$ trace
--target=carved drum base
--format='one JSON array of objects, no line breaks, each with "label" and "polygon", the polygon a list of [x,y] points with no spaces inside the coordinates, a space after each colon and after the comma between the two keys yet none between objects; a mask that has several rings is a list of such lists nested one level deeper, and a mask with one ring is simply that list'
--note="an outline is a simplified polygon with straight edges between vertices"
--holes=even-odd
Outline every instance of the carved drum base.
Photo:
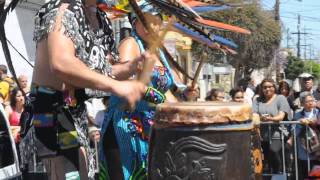
[{"label": "carved drum base", "polygon": [[251,123],[243,123],[245,124],[222,125],[182,126],[177,126],[171,127],[155,124],[152,132],[149,156],[149,179],[154,180],[240,180],[261,179],[262,164],[261,159],[261,151],[259,138]]}]

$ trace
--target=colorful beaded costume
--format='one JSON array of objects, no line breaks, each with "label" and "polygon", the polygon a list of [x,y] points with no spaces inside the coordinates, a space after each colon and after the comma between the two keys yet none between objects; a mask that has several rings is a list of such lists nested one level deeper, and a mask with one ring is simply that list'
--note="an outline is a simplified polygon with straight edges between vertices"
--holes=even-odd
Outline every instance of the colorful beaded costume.
[{"label": "colorful beaded costume", "polygon": [[[119,147],[123,174],[124,179],[142,179],[146,178],[147,166],[148,145],[148,141],[155,111],[155,107],[154,103],[159,103],[160,96],[170,89],[174,84],[173,76],[172,76],[170,68],[165,66],[163,67],[155,66],[153,70],[152,81],[151,81],[149,90],[148,97],[137,103],[136,109],[132,112],[127,112],[118,107],[124,102],[120,98],[113,96],[111,98],[108,112],[106,114],[102,129],[102,134],[105,134],[108,126],[113,126],[117,143]],[[103,152],[101,149],[100,154],[100,168],[101,172],[100,177],[106,177],[108,173],[107,170],[107,166]],[[144,51],[144,47],[140,39],[137,35],[133,34],[134,37],[138,43],[142,53]],[[102,147],[108,146],[108,142],[106,142]],[[150,99],[156,99],[155,101]]]}]

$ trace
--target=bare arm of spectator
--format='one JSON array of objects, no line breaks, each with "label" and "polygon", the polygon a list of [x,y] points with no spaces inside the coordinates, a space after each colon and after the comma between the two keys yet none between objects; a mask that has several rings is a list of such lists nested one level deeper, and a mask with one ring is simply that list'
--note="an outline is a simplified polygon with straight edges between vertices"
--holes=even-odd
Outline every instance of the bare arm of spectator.
[{"label": "bare arm of spectator", "polygon": [[9,119],[12,112],[13,111],[9,103],[7,102],[4,103],[4,108],[7,118]]},{"label": "bare arm of spectator", "polygon": [[277,115],[273,116],[269,116],[265,117],[265,120],[268,121],[279,121],[286,120],[285,118],[286,116],[288,120],[291,120],[292,118],[291,110],[287,100],[283,95],[277,95],[276,100],[277,101],[276,103],[278,111],[279,111]]},{"label": "bare arm of spectator", "polygon": [[280,121],[284,120],[286,113],[282,111],[281,111],[275,116],[268,116],[264,117],[264,120],[267,121]]}]

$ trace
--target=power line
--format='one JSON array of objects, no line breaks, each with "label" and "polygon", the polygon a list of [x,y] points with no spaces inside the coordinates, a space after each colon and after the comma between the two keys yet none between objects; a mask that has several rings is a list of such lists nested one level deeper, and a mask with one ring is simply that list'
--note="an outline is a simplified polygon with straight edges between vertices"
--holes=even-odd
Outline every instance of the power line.
[{"label": "power line", "polygon": [[[281,8],[280,18],[284,18],[285,26],[292,26],[293,22],[293,20],[297,21],[297,15],[300,19],[298,23],[299,28],[297,27],[298,31],[293,33],[297,35],[296,45],[298,58],[299,56],[300,58],[303,52],[305,60],[307,55],[307,46],[306,48],[307,41],[311,42],[316,43],[315,39],[307,39],[312,36],[318,38],[320,34],[315,34],[320,30],[314,29],[310,29],[311,32],[307,31],[308,30],[301,31],[301,24],[308,24],[313,23],[313,25],[320,23],[320,17],[319,17],[312,13],[306,14],[310,12],[320,10],[320,4],[316,3],[303,6],[306,4],[299,3],[295,0],[280,0],[281,4],[280,8]],[[284,46],[290,47],[290,44],[294,43],[294,38],[290,37],[289,29],[285,29],[282,33],[287,35],[284,35],[282,40]],[[260,4],[261,4],[264,9],[270,10],[274,10],[276,19],[277,17],[277,11],[280,12],[280,10],[275,8],[271,7],[273,3],[270,3],[270,0],[262,0]],[[293,2],[297,2],[296,8],[289,8],[294,5]],[[272,1],[277,4],[277,0]],[[292,9],[297,9],[297,11],[292,11]],[[309,46],[310,52],[312,47]],[[304,40],[303,45],[301,40]],[[282,8],[286,9],[282,11]],[[303,12],[305,14],[299,14]],[[292,17],[293,14],[296,17]],[[288,5],[290,5],[288,9]]]},{"label": "power line", "polygon": [[[313,20],[309,19],[311,20],[305,19],[303,19],[304,21],[316,23],[320,23],[320,19],[318,20]],[[283,16],[279,16],[282,18],[295,19],[297,18],[291,17]]]},{"label": "power line", "polygon": [[[315,8],[319,7],[320,9],[320,4],[315,3],[317,4],[308,4],[302,3],[304,7],[308,7]],[[292,3],[287,3],[289,2],[285,3],[281,3],[281,4],[285,4],[287,6],[296,6],[300,5],[300,3],[296,4]]]}]

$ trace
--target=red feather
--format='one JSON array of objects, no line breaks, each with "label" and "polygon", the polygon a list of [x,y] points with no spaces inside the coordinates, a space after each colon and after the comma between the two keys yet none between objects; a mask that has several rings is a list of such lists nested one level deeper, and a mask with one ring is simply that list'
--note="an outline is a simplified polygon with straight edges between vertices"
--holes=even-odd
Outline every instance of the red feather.
[{"label": "red feather", "polygon": [[251,34],[251,32],[249,30],[235,26],[226,24],[219,22],[211,20],[203,19],[196,18],[198,19],[196,19],[199,23],[203,23],[202,24],[214,27],[221,29],[228,30],[241,33],[246,34]]}]

